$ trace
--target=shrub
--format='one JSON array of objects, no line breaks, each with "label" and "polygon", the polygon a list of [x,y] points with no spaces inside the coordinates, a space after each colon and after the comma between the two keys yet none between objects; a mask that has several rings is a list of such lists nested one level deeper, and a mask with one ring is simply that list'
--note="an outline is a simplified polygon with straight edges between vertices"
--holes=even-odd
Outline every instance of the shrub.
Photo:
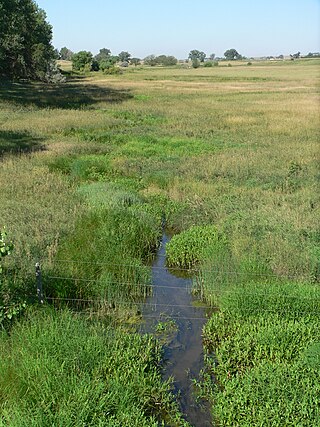
[{"label": "shrub", "polygon": [[192,67],[195,68],[199,68],[200,66],[200,61],[196,58],[195,57],[192,61]]}]

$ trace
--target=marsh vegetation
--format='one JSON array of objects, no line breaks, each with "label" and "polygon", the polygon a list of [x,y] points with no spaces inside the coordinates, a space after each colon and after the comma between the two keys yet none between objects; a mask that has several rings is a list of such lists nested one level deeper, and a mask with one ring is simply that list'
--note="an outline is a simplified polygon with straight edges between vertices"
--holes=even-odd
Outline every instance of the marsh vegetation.
[{"label": "marsh vegetation", "polygon": [[[178,235],[172,239],[170,262],[180,267],[196,269],[193,292],[209,304],[218,308],[203,330],[207,367],[199,389],[211,401],[213,417],[221,425],[318,425],[320,401],[319,366],[319,280],[320,276],[319,173],[318,59],[254,64],[249,67],[235,61],[232,67],[168,68],[129,67],[123,74],[108,76],[98,73],[72,77],[63,85],[47,85],[39,83],[0,83],[0,185],[1,227],[5,225],[14,246],[14,252],[3,261],[0,303],[2,307],[27,302],[26,315],[14,324],[7,325],[0,338],[1,366],[0,405],[3,425],[17,426],[70,425],[132,426],[183,425],[182,419],[170,393],[170,382],[161,383],[161,350],[153,337],[136,335],[131,326],[140,316],[135,304],[151,293],[150,262],[160,242],[163,217],[170,232]],[[46,308],[39,311],[32,308],[35,292],[34,263],[41,262],[47,305],[57,306],[62,312]],[[130,383],[123,397],[123,367],[129,365]],[[85,304],[64,308],[67,299],[87,300]],[[41,366],[37,364],[40,353],[43,357]]]}]

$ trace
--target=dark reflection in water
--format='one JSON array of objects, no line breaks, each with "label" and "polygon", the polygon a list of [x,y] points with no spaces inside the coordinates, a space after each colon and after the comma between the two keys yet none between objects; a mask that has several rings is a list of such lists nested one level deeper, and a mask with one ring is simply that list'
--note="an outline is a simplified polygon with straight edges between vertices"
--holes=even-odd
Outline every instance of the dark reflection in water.
[{"label": "dark reflection in water", "polygon": [[193,378],[197,379],[200,371],[203,367],[202,336],[202,328],[206,320],[206,311],[204,307],[194,305],[195,301],[190,292],[192,279],[177,277],[165,267],[165,246],[169,240],[168,236],[164,234],[156,259],[152,266],[153,294],[146,302],[148,303],[143,310],[143,314],[145,321],[142,327],[142,332],[154,332],[159,321],[174,327],[166,334],[165,357],[166,361],[164,379],[173,376],[176,393],[180,396],[179,401],[186,419],[193,427],[205,427],[212,426],[210,412],[204,402],[197,402],[192,383]]}]

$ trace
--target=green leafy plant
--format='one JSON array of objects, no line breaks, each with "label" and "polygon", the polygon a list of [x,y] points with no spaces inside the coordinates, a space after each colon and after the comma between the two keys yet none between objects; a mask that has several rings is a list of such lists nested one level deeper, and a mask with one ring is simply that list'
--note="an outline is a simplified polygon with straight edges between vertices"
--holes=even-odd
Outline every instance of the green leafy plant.
[{"label": "green leafy plant", "polygon": [[1,262],[2,258],[3,258],[10,254],[13,249],[13,243],[7,241],[7,234],[4,229],[3,231],[0,230],[0,274],[2,271],[2,267]]}]

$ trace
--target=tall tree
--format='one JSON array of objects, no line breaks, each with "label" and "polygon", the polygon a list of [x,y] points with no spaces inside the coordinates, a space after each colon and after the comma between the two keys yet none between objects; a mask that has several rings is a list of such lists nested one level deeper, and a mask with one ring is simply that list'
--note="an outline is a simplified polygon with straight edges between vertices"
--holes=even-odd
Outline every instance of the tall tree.
[{"label": "tall tree", "polygon": [[236,49],[232,48],[233,49],[227,49],[229,50],[225,51],[224,55],[227,60],[233,60],[242,59],[242,55],[239,54]]},{"label": "tall tree", "polygon": [[10,78],[44,79],[47,71],[54,58],[54,49],[51,43],[52,37],[52,27],[46,20],[46,13],[32,0],[0,0],[0,75]]},{"label": "tall tree", "polygon": [[195,60],[199,60],[200,62],[204,62],[205,58],[206,58],[206,54],[202,51],[196,50],[191,50],[189,54],[189,59],[193,62],[195,62]]},{"label": "tall tree", "polygon": [[111,55],[111,50],[106,48],[101,48],[103,49],[100,49],[99,53],[94,57],[99,63],[103,61],[108,61]]},{"label": "tall tree", "polygon": [[141,59],[139,58],[133,57],[135,58],[130,58],[130,63],[136,66],[141,64]]},{"label": "tall tree", "polygon": [[154,66],[158,64],[157,60],[155,55],[152,54],[145,57],[143,61],[145,65],[147,65]]},{"label": "tall tree", "polygon": [[119,61],[124,62],[129,62],[129,60],[131,56],[131,54],[129,52],[123,51],[118,54]]},{"label": "tall tree", "polygon": [[66,60],[70,61],[72,60],[73,52],[69,49],[66,47],[62,47],[64,48],[61,48],[59,53],[61,61],[62,60]]}]

